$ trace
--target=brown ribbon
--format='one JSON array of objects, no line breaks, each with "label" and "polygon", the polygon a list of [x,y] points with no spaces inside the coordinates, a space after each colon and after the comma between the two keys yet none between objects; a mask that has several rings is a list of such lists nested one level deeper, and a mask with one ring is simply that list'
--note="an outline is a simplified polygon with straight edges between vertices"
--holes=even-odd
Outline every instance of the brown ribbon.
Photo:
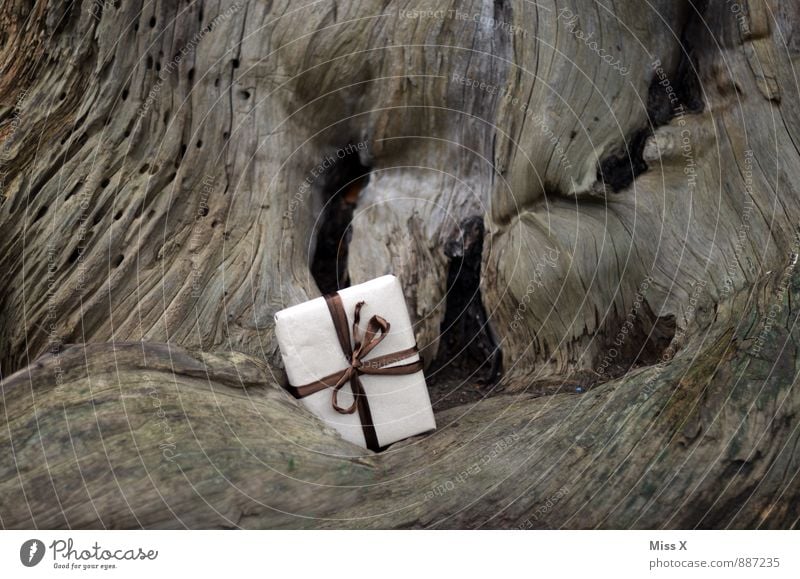
[{"label": "brown ribbon", "polygon": [[[334,409],[341,414],[351,414],[358,411],[367,447],[375,452],[381,449],[374,426],[366,394],[359,378],[361,374],[376,375],[408,375],[422,370],[423,364],[421,360],[393,367],[385,367],[418,353],[417,346],[367,360],[363,360],[384,338],[390,330],[390,322],[375,314],[369,321],[362,340],[359,326],[361,309],[365,302],[358,302],[355,308],[351,342],[346,313],[339,293],[324,296],[338,339],[348,365],[345,369],[331,374],[321,379],[302,386],[289,386],[290,392],[298,399],[311,395],[327,388],[333,388],[331,401]],[[338,403],[338,393],[349,381],[354,400],[352,405],[346,408],[340,407]]]}]

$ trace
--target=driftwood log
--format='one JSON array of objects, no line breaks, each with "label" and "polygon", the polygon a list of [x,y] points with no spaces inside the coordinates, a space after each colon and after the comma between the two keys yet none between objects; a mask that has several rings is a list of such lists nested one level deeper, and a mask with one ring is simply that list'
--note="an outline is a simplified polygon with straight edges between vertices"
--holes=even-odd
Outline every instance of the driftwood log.
[{"label": "driftwood log", "polygon": [[[0,359],[3,427],[0,431],[0,525],[6,528],[250,527],[791,528],[800,525],[800,392],[795,386],[799,329],[800,109],[800,6],[779,0],[496,2],[280,1],[185,2],[8,0],[0,6]],[[502,362],[502,377],[474,403],[437,410],[438,431],[372,455],[342,441],[284,393],[272,313],[336,287],[390,272],[403,280],[420,345],[437,376],[447,376],[454,351],[491,352],[472,367]]]}]

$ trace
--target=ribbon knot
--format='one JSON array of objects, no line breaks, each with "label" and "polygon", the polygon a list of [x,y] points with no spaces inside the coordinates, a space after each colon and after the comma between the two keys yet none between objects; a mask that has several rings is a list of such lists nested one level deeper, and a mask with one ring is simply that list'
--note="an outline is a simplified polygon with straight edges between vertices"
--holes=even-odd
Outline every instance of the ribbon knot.
[{"label": "ribbon knot", "polygon": [[[417,354],[418,350],[416,346],[390,354],[374,357],[369,360],[363,360],[387,335],[391,327],[389,322],[380,316],[374,315],[370,318],[363,336],[360,335],[360,314],[365,301],[358,302],[355,307],[352,328],[352,342],[343,304],[339,293],[324,296],[325,298],[347,367],[314,382],[301,386],[290,386],[290,390],[296,398],[303,398],[327,388],[332,388],[331,403],[334,410],[341,414],[353,414],[358,410],[368,448],[375,450],[380,449],[375,431],[367,398],[359,377],[364,374],[375,375],[403,375],[415,373],[423,369],[422,360],[395,366],[388,366]],[[344,408],[339,405],[338,395],[342,388],[350,383],[354,402],[348,407]]]}]

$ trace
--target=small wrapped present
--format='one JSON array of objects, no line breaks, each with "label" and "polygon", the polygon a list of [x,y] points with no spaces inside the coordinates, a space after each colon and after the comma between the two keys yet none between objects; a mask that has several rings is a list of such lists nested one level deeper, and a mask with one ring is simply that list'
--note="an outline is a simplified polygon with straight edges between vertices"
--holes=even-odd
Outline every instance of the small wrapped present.
[{"label": "small wrapped present", "polygon": [[395,442],[436,428],[421,361],[400,284],[396,277],[388,275],[282,310],[275,314],[276,333],[289,381],[289,391],[313,413],[341,433],[343,438],[358,445],[377,451]]}]

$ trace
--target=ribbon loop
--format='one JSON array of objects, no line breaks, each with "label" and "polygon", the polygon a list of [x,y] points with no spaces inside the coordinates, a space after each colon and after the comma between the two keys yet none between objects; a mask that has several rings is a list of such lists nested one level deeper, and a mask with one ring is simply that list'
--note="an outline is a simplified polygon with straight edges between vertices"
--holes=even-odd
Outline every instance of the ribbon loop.
[{"label": "ribbon loop", "polygon": [[332,394],[332,406],[339,414],[353,414],[357,409],[358,401],[354,394],[354,400],[351,406],[347,408],[340,407],[338,403],[338,394],[347,382],[351,380],[354,373],[351,366],[351,368],[347,369],[345,373],[333,389]]}]

